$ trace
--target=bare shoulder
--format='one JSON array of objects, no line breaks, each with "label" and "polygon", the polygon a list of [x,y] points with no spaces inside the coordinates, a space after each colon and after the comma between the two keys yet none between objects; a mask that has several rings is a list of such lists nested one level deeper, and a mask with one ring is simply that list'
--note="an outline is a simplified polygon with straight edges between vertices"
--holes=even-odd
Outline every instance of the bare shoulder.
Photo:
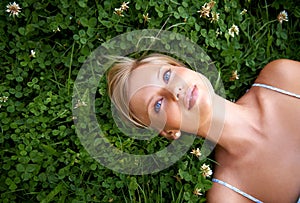
[{"label": "bare shoulder", "polygon": [[277,59],[267,64],[262,70],[257,79],[258,80],[264,80],[276,81],[280,78],[291,77],[296,77],[300,78],[300,62],[292,60],[286,59]]},{"label": "bare shoulder", "polygon": [[212,188],[208,191],[207,198],[207,202],[210,203],[220,203],[224,202],[239,203],[249,203],[253,202],[251,201],[237,193],[231,190],[230,189],[216,183],[214,183]]},{"label": "bare shoulder", "polygon": [[300,62],[292,60],[286,59],[277,59],[267,64],[262,70],[257,78],[255,82],[258,83],[262,83],[270,85],[287,90],[287,91],[291,91],[299,94],[300,92]]}]

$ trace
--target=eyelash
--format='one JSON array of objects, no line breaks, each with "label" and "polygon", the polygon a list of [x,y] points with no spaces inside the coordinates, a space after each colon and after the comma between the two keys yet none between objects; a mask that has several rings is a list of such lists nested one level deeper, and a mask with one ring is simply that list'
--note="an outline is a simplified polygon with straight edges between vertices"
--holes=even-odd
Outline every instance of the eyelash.
[{"label": "eyelash", "polygon": [[[163,74],[163,78],[164,82],[168,83],[171,75],[171,70],[169,69]],[[167,77],[169,78],[166,78]]]},{"label": "eyelash", "polygon": [[162,103],[163,99],[161,99],[157,101],[154,106],[154,111],[157,113],[159,113]]},{"label": "eyelash", "polygon": [[[168,83],[170,79],[171,73],[171,69],[168,69],[168,70],[164,72],[163,77],[163,81],[166,83]],[[156,113],[160,113],[158,112],[160,111],[163,99],[159,99],[155,104],[154,106],[154,110]]]}]

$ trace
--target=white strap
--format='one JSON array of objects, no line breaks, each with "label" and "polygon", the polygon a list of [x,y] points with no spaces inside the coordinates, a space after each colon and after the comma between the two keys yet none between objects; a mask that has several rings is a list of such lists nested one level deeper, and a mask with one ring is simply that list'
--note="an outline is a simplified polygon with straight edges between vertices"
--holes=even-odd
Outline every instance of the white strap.
[{"label": "white strap", "polygon": [[261,87],[275,91],[286,95],[294,97],[300,99],[300,95],[298,94],[293,93],[282,89],[267,85],[263,84],[256,83],[251,86],[256,86]]}]

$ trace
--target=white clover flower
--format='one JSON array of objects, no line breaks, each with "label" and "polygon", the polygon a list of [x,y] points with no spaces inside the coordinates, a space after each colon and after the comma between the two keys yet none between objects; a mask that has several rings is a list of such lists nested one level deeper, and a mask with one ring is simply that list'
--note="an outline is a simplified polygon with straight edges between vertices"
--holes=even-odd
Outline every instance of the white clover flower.
[{"label": "white clover flower", "polygon": [[237,27],[234,23],[231,28],[229,30],[229,35],[233,37],[234,37],[235,33],[237,36],[239,34],[239,30],[238,25]]},{"label": "white clover flower", "polygon": [[233,71],[232,70],[232,74],[230,78],[230,81],[233,81],[239,79],[239,74],[238,76],[237,70]]},{"label": "white clover flower", "polygon": [[13,15],[13,17],[18,16],[18,14],[22,11],[20,11],[21,9],[19,5],[17,3],[13,2],[14,3],[10,3],[6,6],[7,10],[5,11],[11,14],[9,16]]},{"label": "white clover flower", "polygon": [[242,12],[240,12],[240,15],[243,15],[247,13],[247,10],[245,9],[244,8]]},{"label": "white clover flower", "polygon": [[36,56],[36,52],[33,50],[31,50],[31,52],[30,57],[31,57],[35,58]]},{"label": "white clover flower", "polygon": [[129,8],[128,4],[130,3],[128,2],[123,2],[120,8],[121,10],[125,11]]},{"label": "white clover flower", "polygon": [[120,8],[115,8],[114,14],[115,14],[121,17],[124,17],[123,12],[124,11]]},{"label": "white clover flower", "polygon": [[207,7],[211,10],[215,5],[217,3],[213,0],[211,0],[207,5]]},{"label": "white clover flower", "polygon": [[54,30],[52,31],[54,32],[57,33],[55,32],[60,32],[61,31],[59,27],[58,27]]},{"label": "white clover flower", "polygon": [[212,18],[211,16],[210,22],[212,23],[213,22],[217,22],[219,19],[220,14],[216,12],[211,12]]},{"label": "white clover flower", "polygon": [[200,17],[207,18],[205,17],[209,17],[210,12],[210,8],[206,5],[208,4],[206,3],[202,6],[201,10],[200,10],[196,12],[200,13]]},{"label": "white clover flower", "polygon": [[213,173],[209,166],[210,165],[203,164],[201,167],[201,172],[204,177],[210,177]]},{"label": "white clover flower", "polygon": [[[7,96],[3,96],[1,97],[0,98],[0,103],[4,103],[7,102],[8,98]],[[0,109],[2,106],[2,104],[0,104]]]},{"label": "white clover flower", "polygon": [[196,155],[194,156],[199,157],[202,155],[200,150],[198,147],[197,149],[193,149],[192,152],[189,153]]},{"label": "white clover flower", "polygon": [[219,30],[219,28],[217,28],[216,33],[216,37],[219,37],[217,36],[222,35],[222,31]]},{"label": "white clover flower", "polygon": [[78,100],[76,104],[75,105],[74,109],[76,109],[80,107],[84,107],[88,105],[83,101],[79,100]]},{"label": "white clover flower", "polygon": [[207,18],[205,17],[209,17],[211,9],[215,6],[216,2],[212,0],[208,3],[206,3],[202,6],[201,10],[200,10],[196,12],[200,13],[200,17]]},{"label": "white clover flower", "polygon": [[201,189],[196,188],[193,192],[194,195],[199,196],[204,195],[201,193]]},{"label": "white clover flower", "polygon": [[8,98],[7,96],[4,96],[0,97],[0,102],[4,102],[3,103],[7,102]]},{"label": "white clover flower", "polygon": [[147,12],[146,16],[144,13],[143,15],[144,23],[150,21],[151,18],[149,16]]},{"label": "white clover flower", "polygon": [[284,10],[282,11],[278,14],[277,19],[279,22],[280,23],[282,23],[284,21],[288,21],[288,15],[286,11]]},{"label": "white clover flower", "polygon": [[9,99],[8,98],[7,96],[3,96],[2,98],[4,103],[5,102]]}]

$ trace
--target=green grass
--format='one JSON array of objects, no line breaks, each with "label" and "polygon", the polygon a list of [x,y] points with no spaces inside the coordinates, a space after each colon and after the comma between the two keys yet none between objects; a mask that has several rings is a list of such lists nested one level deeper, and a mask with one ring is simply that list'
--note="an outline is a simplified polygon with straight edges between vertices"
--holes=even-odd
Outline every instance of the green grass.
[{"label": "green grass", "polygon": [[[276,0],[272,1],[256,1],[252,0],[242,1],[233,0],[217,1],[212,10],[220,14],[219,22],[211,23],[210,19],[201,17],[198,12],[207,1],[203,0],[130,1],[128,10],[123,12],[124,18],[113,13],[115,8],[119,8],[123,1],[51,0],[26,0],[17,2],[22,9],[18,16],[11,16],[6,12],[8,1],[0,1],[0,59],[1,65],[0,98],[7,98],[8,101],[0,100],[0,196],[1,202],[142,202],[176,203],[187,202],[205,202],[205,192],[211,187],[210,178],[202,177],[200,167],[205,163],[211,166],[215,163],[212,159],[199,160],[188,152],[172,166],[154,174],[139,176],[120,174],[100,165],[84,148],[75,131],[72,101],[73,92],[77,91],[74,85],[78,73],[86,58],[101,44],[119,35],[133,30],[150,29],[163,29],[184,35],[203,48],[211,58],[219,73],[219,78],[212,84],[217,88],[222,83],[226,89],[225,94],[227,99],[236,100],[245,93],[265,64],[275,59],[282,58],[300,60],[300,8],[295,1]],[[137,141],[126,136],[115,125],[111,114],[110,103],[106,93],[106,84],[101,80],[97,91],[96,106],[97,119],[112,144],[129,153],[146,154],[160,150],[170,143],[166,140],[160,137],[149,141]],[[288,14],[288,21],[278,22],[277,15],[285,9]],[[239,27],[239,34],[232,38],[229,34],[229,28],[234,24]],[[191,149],[200,148],[204,140],[196,139]],[[198,187],[204,195],[198,197],[192,193]],[[234,71],[239,75],[239,79],[230,80]],[[142,16],[148,13],[151,19],[146,22]],[[247,8],[247,13],[241,16],[240,12]],[[36,53],[35,57],[30,56],[32,50]],[[120,50],[127,47],[120,44]],[[217,36],[216,31],[223,32]]]}]

